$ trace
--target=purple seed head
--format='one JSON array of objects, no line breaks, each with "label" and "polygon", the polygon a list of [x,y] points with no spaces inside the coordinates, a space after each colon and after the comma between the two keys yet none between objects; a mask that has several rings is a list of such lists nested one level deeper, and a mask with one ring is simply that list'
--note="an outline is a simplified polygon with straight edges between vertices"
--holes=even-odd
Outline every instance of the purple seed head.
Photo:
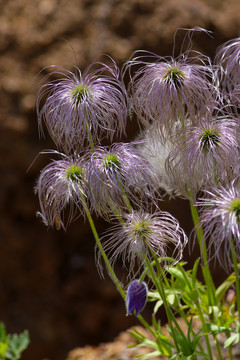
[{"label": "purple seed head", "polygon": [[223,183],[232,179],[238,158],[238,146],[237,131],[238,127],[236,119],[225,117],[212,118],[202,118],[197,125],[186,127],[178,137],[175,148],[170,152],[167,162],[167,170],[171,178],[172,175],[174,182],[178,185],[180,193],[188,197],[190,193],[194,199],[198,191],[218,183]]},{"label": "purple seed head", "polygon": [[84,158],[77,156],[68,156],[58,153],[62,159],[58,160],[54,160],[42,170],[37,182],[35,189],[36,193],[38,194],[41,211],[38,213],[41,217],[46,225],[53,227],[55,226],[58,229],[62,227],[65,228],[63,214],[67,207],[69,207],[68,223],[80,212],[83,216],[84,214],[82,203],[86,201],[87,191],[87,187],[85,178],[87,169]]},{"label": "purple seed head", "polygon": [[218,48],[216,54],[215,58],[215,62],[219,67],[218,69],[220,81],[220,86],[224,94],[231,94],[234,90],[236,86],[240,84],[239,78],[240,76],[240,37],[226,42]]},{"label": "purple seed head", "polygon": [[[114,135],[122,135],[125,131],[127,115],[127,99],[125,87],[119,76],[119,71],[113,59],[111,67],[101,63],[92,63],[83,73],[77,68],[72,72],[62,69],[54,73],[62,78],[59,80],[54,80],[42,86],[39,91],[37,97],[37,111],[40,131],[43,132],[43,122],[44,122],[51,137],[59,149],[67,153],[82,150],[84,144],[89,142],[98,143],[101,138],[105,136],[112,141]],[[47,97],[43,106],[41,107],[42,98]]]},{"label": "purple seed head", "polygon": [[205,239],[209,239],[209,250],[213,250],[214,257],[216,257],[223,266],[228,269],[231,267],[230,242],[231,236],[235,244],[235,248],[238,258],[238,262],[240,259],[240,182],[238,177],[226,186],[219,185],[205,192],[204,196],[197,201],[196,205],[199,207],[200,219],[205,235]]},{"label": "purple seed head", "polygon": [[131,79],[131,85],[130,90],[132,94],[133,107],[141,123],[146,126],[152,123],[158,125],[160,129],[164,126],[164,134],[172,135],[172,130],[175,122],[179,120],[184,123],[187,118],[194,119],[198,118],[202,116],[216,105],[216,90],[212,80],[214,76],[213,66],[208,58],[203,59],[199,57],[193,58],[189,58],[186,54],[182,54],[178,59],[169,58],[165,58],[149,53],[145,53],[144,55],[135,57],[127,63],[126,69],[130,71],[134,66],[138,66],[138,69]]},{"label": "purple seed head", "polygon": [[[181,259],[183,250],[187,242],[187,238],[184,232],[180,227],[178,221],[168,213],[158,210],[151,214],[151,213],[142,210],[122,215],[122,221],[109,229],[103,239],[103,247],[109,258],[113,267],[117,259],[121,259],[123,266],[128,272],[128,277],[133,278],[137,276],[146,265],[144,260],[147,258],[151,261],[155,258],[163,258],[163,263],[166,256],[171,256],[176,259],[176,262]],[[98,261],[101,270],[101,265],[100,260],[101,254],[99,254]]]},{"label": "purple seed head", "polygon": [[108,217],[110,213],[114,210],[121,212],[126,208],[126,198],[133,205],[139,204],[140,207],[146,198],[154,199],[157,186],[157,179],[154,171],[151,166],[143,156],[138,151],[132,143],[116,143],[108,147],[98,147],[91,156],[89,163],[88,181],[91,193],[90,195],[92,206],[100,215]]}]

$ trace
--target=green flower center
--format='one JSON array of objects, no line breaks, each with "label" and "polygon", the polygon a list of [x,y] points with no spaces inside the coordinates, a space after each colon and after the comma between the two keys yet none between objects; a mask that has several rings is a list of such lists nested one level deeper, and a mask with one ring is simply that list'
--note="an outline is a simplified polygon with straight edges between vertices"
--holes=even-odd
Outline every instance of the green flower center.
[{"label": "green flower center", "polygon": [[84,172],[84,170],[78,166],[76,165],[71,165],[67,170],[66,175],[67,179],[68,179],[74,182],[81,182],[79,181],[83,180]]},{"label": "green flower center", "polygon": [[77,85],[72,91],[72,97],[75,105],[77,106],[83,101],[84,97],[85,99],[90,97],[90,93],[89,88],[85,85]]},{"label": "green flower center", "polygon": [[149,221],[145,220],[142,220],[135,224],[134,224],[132,229],[134,237],[138,238],[140,240],[144,241],[150,233],[150,225]]},{"label": "green flower center", "polygon": [[109,154],[104,157],[103,162],[103,168],[111,172],[115,172],[120,169],[121,165],[121,164],[117,155],[113,153],[114,154]]},{"label": "green flower center", "polygon": [[215,129],[211,128],[204,130],[199,139],[200,140],[201,148],[206,151],[208,151],[211,147],[216,146],[220,143],[220,135]]},{"label": "green flower center", "polygon": [[184,72],[176,67],[177,66],[172,66],[168,68],[164,76],[163,75],[163,80],[164,80],[169,84],[174,84],[176,88],[179,88],[182,84],[183,86],[183,80],[185,76]]},{"label": "green flower center", "polygon": [[229,211],[230,212],[234,213],[236,217],[238,222],[240,221],[240,199],[234,199],[232,203],[231,204],[228,209]]}]

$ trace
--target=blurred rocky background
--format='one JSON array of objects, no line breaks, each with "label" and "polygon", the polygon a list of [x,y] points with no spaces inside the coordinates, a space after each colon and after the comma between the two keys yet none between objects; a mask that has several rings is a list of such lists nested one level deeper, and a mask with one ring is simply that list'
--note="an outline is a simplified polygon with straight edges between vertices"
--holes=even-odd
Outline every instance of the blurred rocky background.
[{"label": "blurred rocky background", "polygon": [[[94,264],[94,241],[88,226],[80,219],[70,225],[67,232],[47,229],[35,215],[39,205],[33,189],[41,168],[47,164],[49,158],[45,155],[36,156],[41,150],[54,147],[49,138],[39,139],[34,101],[37,85],[43,74],[38,75],[43,68],[53,64],[71,69],[76,63],[82,70],[99,55],[105,53],[111,55],[120,67],[136,49],[150,50],[163,56],[172,54],[173,38],[177,28],[203,27],[213,32],[212,37],[196,35],[193,39],[193,47],[212,57],[217,46],[231,38],[239,36],[240,24],[240,0],[68,0],[0,0],[0,212],[0,321],[4,321],[9,332],[20,332],[28,328],[31,336],[31,345],[23,355],[24,360],[40,360],[44,358],[55,360],[64,360],[70,350],[77,346],[110,341],[121,331],[138,322],[132,317],[126,317],[124,305],[110,280],[101,280]],[[188,233],[191,228],[187,204],[180,201],[162,205],[176,216]],[[180,48],[184,32],[177,32],[176,49]],[[106,224],[98,219],[98,228],[102,231],[106,228]],[[136,125],[132,124],[133,132]]]}]

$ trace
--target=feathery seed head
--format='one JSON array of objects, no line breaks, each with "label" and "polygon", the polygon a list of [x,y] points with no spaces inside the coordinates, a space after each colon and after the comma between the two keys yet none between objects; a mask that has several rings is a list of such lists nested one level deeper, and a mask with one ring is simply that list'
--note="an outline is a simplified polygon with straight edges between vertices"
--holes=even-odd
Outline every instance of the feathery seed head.
[{"label": "feathery seed head", "polygon": [[[112,141],[114,135],[121,135],[125,133],[126,121],[128,112],[127,107],[127,95],[124,83],[120,79],[120,73],[114,61],[112,59],[112,65],[108,66],[102,63],[92,63],[83,73],[77,68],[72,72],[61,69],[55,73],[63,78],[51,81],[41,87],[37,96],[37,111],[40,131],[43,132],[43,122],[44,122],[50,135],[58,148],[62,150],[66,153],[77,152],[87,143],[91,141],[96,145],[102,137],[106,137]],[[42,99],[48,96],[43,106],[41,107]]]},{"label": "feathery seed head", "polygon": [[215,58],[215,63],[219,66],[219,70],[223,70],[221,72],[222,77],[220,79],[222,87],[226,91],[231,92],[234,87],[239,84],[239,77],[240,71],[239,67],[240,63],[240,37],[238,38],[232,39],[220,46],[217,50]]},{"label": "feathery seed head", "polygon": [[167,194],[172,197],[180,194],[177,185],[174,180],[172,176],[170,176],[166,170],[166,162],[169,155],[173,149],[175,145],[176,139],[178,132],[179,124],[176,123],[175,126],[174,135],[170,138],[165,139],[165,135],[162,136],[159,132],[156,126],[153,125],[150,127],[139,136],[140,141],[137,147],[139,151],[146,159],[150,163],[156,174],[159,188]]},{"label": "feathery seed head", "polygon": [[[112,227],[106,234],[110,234],[110,238],[102,242],[104,249],[108,255],[113,266],[115,262],[118,258],[122,258],[123,266],[127,268],[130,277],[134,277],[144,268],[146,256],[151,262],[153,259],[153,254],[155,254],[157,258],[162,258],[172,255],[176,260],[176,262],[180,260],[182,255],[183,249],[187,242],[187,238],[184,232],[180,227],[178,221],[168,213],[158,210],[152,214],[141,210],[139,211],[134,211],[131,213],[123,215],[123,222]],[[168,250],[173,252],[169,254]],[[99,260],[101,255],[99,253]]]},{"label": "feathery seed head", "polygon": [[154,171],[148,162],[138,151],[133,144],[128,143],[116,143],[108,147],[98,147],[91,156],[89,164],[89,177],[88,182],[91,190],[91,202],[94,209],[102,216],[109,216],[109,211],[116,210],[121,212],[123,208],[126,208],[126,198],[133,204],[143,205],[143,202],[146,197],[153,199],[157,188],[157,179]]},{"label": "feathery seed head", "polygon": [[139,222],[133,225],[132,232],[133,232],[133,236],[141,241],[145,241],[146,240],[148,235],[149,235],[151,231],[150,222],[146,220],[140,220]]},{"label": "feathery seed head", "polygon": [[235,214],[236,218],[240,225],[240,198],[238,199],[239,198],[235,199],[234,199],[228,208],[229,213],[231,213]]},{"label": "feathery seed head", "polygon": [[165,81],[171,85],[175,86],[176,88],[180,87],[183,82],[183,78],[185,75],[183,71],[177,67],[175,66],[171,66],[166,70],[166,74],[164,75],[163,76],[163,81]]},{"label": "feathery seed head", "polygon": [[167,169],[169,177],[173,177],[175,183],[178,185],[180,193],[185,195],[188,199],[190,192],[194,199],[198,191],[218,183],[230,182],[234,176],[234,169],[237,163],[239,157],[238,150],[238,125],[236,119],[225,117],[210,118],[203,118],[197,125],[184,128],[177,139],[176,145],[171,152],[167,160]]},{"label": "feathery seed head", "polygon": [[90,97],[90,93],[89,88],[85,85],[79,84],[81,85],[77,85],[72,91],[72,95],[73,101],[75,105],[76,106],[80,105],[84,100],[89,98]]},{"label": "feathery seed head", "polygon": [[212,82],[214,75],[214,71],[210,59],[204,59],[200,57],[192,58],[188,57],[188,54],[182,54],[178,59],[168,58],[164,58],[154,54],[146,52],[144,55],[137,56],[131,60],[126,65],[126,69],[132,70],[134,66],[140,67],[132,77],[130,85],[130,90],[132,94],[133,107],[141,124],[145,126],[152,124],[158,125],[160,130],[164,127],[163,135],[167,136],[172,135],[172,130],[176,121],[180,121],[184,124],[187,118],[194,120],[203,116],[216,105],[216,88]]},{"label": "feathery seed head", "polygon": [[[217,260],[221,260],[220,263],[227,268],[231,267],[230,244],[231,236],[235,243],[235,247],[239,262],[240,258],[240,182],[238,177],[226,186],[219,185],[205,192],[205,196],[199,199],[195,205],[199,207],[200,219],[206,239],[209,239],[209,250],[213,249],[213,253]],[[223,257],[224,261],[221,261]]]},{"label": "feathery seed head", "polygon": [[83,206],[82,207],[83,202],[87,201],[87,186],[85,177],[87,166],[84,157],[74,156],[67,156],[58,152],[58,154],[61,158],[58,160],[53,161],[42,170],[37,183],[35,190],[39,198],[41,212],[38,213],[42,218],[45,224],[50,226],[59,228],[64,226],[63,214],[67,207],[69,207],[68,223],[75,217],[77,211],[84,215]]},{"label": "feathery seed head", "polygon": [[106,155],[103,157],[103,167],[106,171],[115,172],[120,169],[121,163],[118,157],[115,153],[111,153]]},{"label": "feathery seed head", "polygon": [[200,146],[203,150],[208,151],[209,151],[211,147],[218,146],[220,139],[221,134],[216,131],[217,130],[211,127],[204,129],[202,133],[199,138],[200,144]]},{"label": "feathery seed head", "polygon": [[228,105],[230,110],[239,116],[240,99],[240,95],[239,91],[240,81],[239,82],[240,74],[240,37],[226,42],[217,49],[216,55],[214,60],[217,67],[217,71],[219,87],[222,99],[224,103]]},{"label": "feathery seed head", "polygon": [[66,173],[66,177],[74,182],[79,182],[83,179],[84,175],[84,169],[76,165],[71,165],[71,166],[67,168]]}]

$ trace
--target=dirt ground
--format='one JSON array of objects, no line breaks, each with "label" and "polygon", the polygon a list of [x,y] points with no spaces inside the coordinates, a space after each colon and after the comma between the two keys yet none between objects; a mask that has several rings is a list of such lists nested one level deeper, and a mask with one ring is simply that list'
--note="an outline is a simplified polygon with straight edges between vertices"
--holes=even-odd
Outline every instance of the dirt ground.
[{"label": "dirt ground", "polygon": [[[48,157],[43,155],[36,157],[41,150],[55,147],[48,137],[39,140],[35,103],[36,86],[46,72],[38,73],[48,65],[57,65],[70,69],[77,64],[82,70],[98,56],[106,53],[113,57],[120,67],[136,49],[150,50],[163,56],[172,55],[173,37],[177,28],[203,27],[213,32],[212,37],[196,35],[193,40],[194,48],[210,56],[214,56],[216,47],[231,38],[239,36],[240,24],[240,0],[52,0],[0,0],[0,213],[0,321],[4,321],[9,332],[20,332],[27,328],[30,332],[31,343],[22,360],[39,360],[46,358],[53,360],[64,360],[71,349],[88,344],[96,345],[101,342],[111,341],[121,331],[137,323],[134,318],[125,316],[124,305],[109,279],[100,280],[94,262],[94,241],[88,226],[80,219],[71,225],[67,232],[47,229],[35,215],[39,205],[33,189],[41,168],[48,162]],[[181,202],[164,204],[177,217],[186,231],[190,231],[187,205]],[[180,48],[184,32],[177,32],[176,51]],[[97,225],[101,232],[106,228],[106,224],[98,218]],[[135,131],[133,123],[131,131]]]}]

